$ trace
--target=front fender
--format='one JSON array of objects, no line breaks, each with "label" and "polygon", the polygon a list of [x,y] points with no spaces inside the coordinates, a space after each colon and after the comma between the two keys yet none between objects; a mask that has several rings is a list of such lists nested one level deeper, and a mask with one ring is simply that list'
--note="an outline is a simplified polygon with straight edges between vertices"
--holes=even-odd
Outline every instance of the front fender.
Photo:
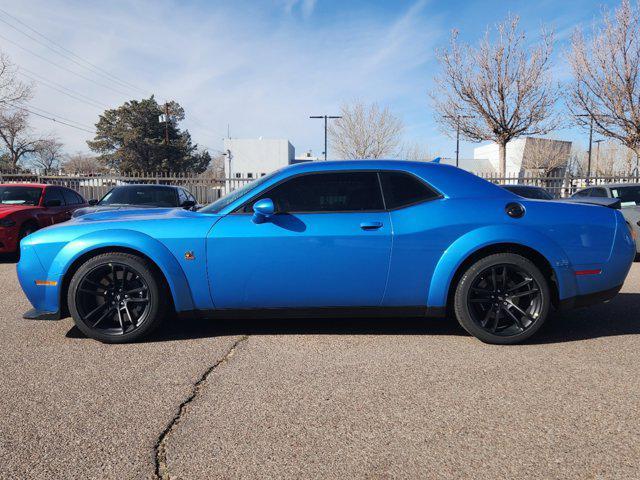
[{"label": "front fender", "polygon": [[[104,231],[96,231],[79,237],[68,243],[58,251],[48,268],[47,278],[54,278],[59,279],[58,285],[62,286],[62,280],[71,265],[80,257],[94,250],[112,247],[130,249],[141,253],[151,259],[164,274],[172,294],[176,311],[194,310],[194,305],[192,294],[185,273],[175,257],[161,242],[141,232],[123,229],[109,230],[107,235]],[[47,298],[47,306],[57,305],[59,299]],[[54,288],[46,292],[51,296],[55,295]],[[47,309],[51,311],[58,310],[51,308]]]},{"label": "front fender", "polygon": [[488,246],[507,243],[519,244],[535,250],[547,259],[556,274],[560,299],[575,296],[577,290],[575,278],[571,271],[569,258],[562,248],[550,238],[537,230],[525,226],[505,225],[496,225],[479,228],[471,231],[460,237],[447,248],[435,267],[431,281],[428,296],[427,305],[431,307],[442,307],[446,306],[448,294],[454,274],[463,262],[474,253]]}]

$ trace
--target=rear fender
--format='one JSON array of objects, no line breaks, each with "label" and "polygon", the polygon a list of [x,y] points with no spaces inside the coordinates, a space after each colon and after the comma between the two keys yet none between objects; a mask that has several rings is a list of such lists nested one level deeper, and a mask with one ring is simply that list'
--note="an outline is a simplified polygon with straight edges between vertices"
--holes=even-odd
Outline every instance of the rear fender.
[{"label": "rear fender", "polygon": [[447,248],[437,264],[433,274],[428,295],[427,303],[428,307],[442,307],[446,306],[449,289],[455,273],[463,262],[477,251],[492,245],[507,243],[521,245],[535,250],[547,259],[557,278],[559,298],[563,299],[576,295],[576,286],[575,277],[572,273],[569,259],[564,251],[553,240],[536,230],[524,226],[506,225],[496,225],[479,228],[469,232],[459,238]]}]

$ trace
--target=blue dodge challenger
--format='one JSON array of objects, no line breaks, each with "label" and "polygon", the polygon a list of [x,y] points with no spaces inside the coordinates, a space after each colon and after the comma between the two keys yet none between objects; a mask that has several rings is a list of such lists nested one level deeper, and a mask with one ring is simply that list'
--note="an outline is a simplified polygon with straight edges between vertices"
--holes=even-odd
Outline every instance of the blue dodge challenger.
[{"label": "blue dodge challenger", "polygon": [[608,207],[524,199],[461,169],[434,163],[363,160],[296,164],[263,177],[196,212],[161,208],[94,213],[36,232],[22,240],[18,269],[19,281],[34,308],[24,318],[57,319],[71,315],[80,331],[97,340],[114,343],[133,341],[149,334],[165,318],[195,317],[311,316],[370,316],[455,317],[468,332],[486,343],[511,344],[526,340],[542,326],[552,309],[565,309],[608,300],[620,290],[636,253],[634,240],[620,211]]}]

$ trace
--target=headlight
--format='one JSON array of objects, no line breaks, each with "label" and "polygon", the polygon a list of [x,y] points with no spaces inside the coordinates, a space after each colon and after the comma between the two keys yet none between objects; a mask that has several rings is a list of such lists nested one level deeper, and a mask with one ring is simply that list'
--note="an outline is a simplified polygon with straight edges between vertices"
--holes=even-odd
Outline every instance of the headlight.
[{"label": "headlight", "polygon": [[0,220],[0,227],[11,227],[16,225],[16,223],[14,220],[8,219],[4,219]]}]

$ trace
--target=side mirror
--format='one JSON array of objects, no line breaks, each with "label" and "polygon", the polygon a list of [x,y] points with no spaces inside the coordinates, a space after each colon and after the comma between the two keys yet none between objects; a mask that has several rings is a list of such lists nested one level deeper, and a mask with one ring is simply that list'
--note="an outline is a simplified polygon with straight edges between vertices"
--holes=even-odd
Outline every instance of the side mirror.
[{"label": "side mirror", "polygon": [[62,204],[61,200],[57,199],[52,199],[54,200],[49,200],[45,201],[45,207],[58,207],[62,205]]},{"label": "side mirror", "polygon": [[98,200],[94,199],[92,199],[88,201],[88,204],[92,206],[94,206],[98,204]]},{"label": "side mirror", "polygon": [[256,202],[253,206],[254,214],[252,219],[254,223],[263,223],[264,221],[275,213],[275,206],[272,200],[268,198],[264,198]]},{"label": "side mirror", "polygon": [[196,202],[195,202],[192,200],[187,200],[183,202],[182,201],[181,207],[185,209],[190,209],[196,206]]}]

